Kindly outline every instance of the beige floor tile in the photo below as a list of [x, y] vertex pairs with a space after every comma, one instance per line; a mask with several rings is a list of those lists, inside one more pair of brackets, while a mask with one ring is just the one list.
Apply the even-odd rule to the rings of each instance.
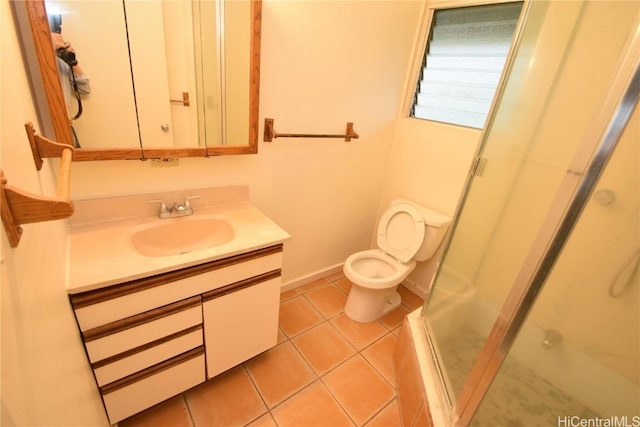
[[395, 386], [395, 372], [393, 356], [397, 341], [397, 337], [390, 333], [379, 340], [362, 351], [362, 354], [391, 385]]
[[367, 362], [362, 356], [356, 355], [323, 377], [324, 383], [348, 414], [358, 425], [362, 425], [370, 419], [382, 408], [395, 397], [395, 391]]
[[321, 278], [306, 284], [295, 289], [300, 293], [303, 294], [308, 292], [318, 287], [324, 286], [330, 283], [328, 279], [326, 278]]
[[271, 408], [313, 381], [316, 377], [313, 371], [294, 347], [291, 342], [287, 341], [246, 362], [245, 365], [250, 375], [261, 394], [268, 407]]
[[288, 340], [288, 338], [281, 328], [278, 328], [277, 343], [278, 344], [280, 344]]
[[330, 427], [353, 426], [352, 422], [320, 381], [317, 381], [279, 406], [272, 411], [274, 417], [279, 427]]
[[330, 320], [330, 321], [338, 330], [356, 349], [361, 350], [386, 334], [388, 330], [378, 322], [359, 323], [342, 314]]
[[281, 293], [280, 296], [280, 301], [285, 301], [299, 295], [297, 289], [294, 289], [289, 291]]
[[398, 403], [395, 399], [391, 402], [381, 411], [369, 422], [364, 426], [368, 427], [397, 427], [402, 425], [401, 420]]
[[279, 321], [280, 327], [290, 338], [324, 321], [323, 316], [301, 295], [280, 304]]
[[204, 384], [184, 393], [196, 426], [240, 426], [245, 424], [266, 412], [266, 407], [254, 387], [243, 366], [239, 366], [218, 376]]
[[345, 276], [342, 270], [340, 271], [335, 273], [328, 276], [327, 279], [332, 282], [334, 282], [343, 278], [345, 278]]
[[247, 427], [277, 427], [277, 425], [273, 419], [270, 413], [267, 413], [262, 416], [256, 420], [247, 425]]
[[186, 403], [182, 395], [179, 395], [159, 405], [153, 407], [118, 423], [119, 426], [126, 427], [193, 427]]
[[347, 297], [345, 294], [334, 285], [330, 284], [325, 286], [319, 287], [308, 292], [305, 296], [324, 317], [329, 318], [333, 317], [343, 312]]
[[411, 312], [407, 307], [401, 305], [396, 308], [385, 315], [378, 320], [390, 330], [394, 329], [401, 325], [403, 321], [405, 316]]
[[351, 281], [345, 277], [342, 277], [334, 282], [336, 286], [342, 290], [346, 295], [348, 295], [353, 285]]
[[401, 285], [396, 289], [401, 296], [402, 301], [402, 305], [406, 306], [411, 311], [412, 311], [420, 307], [424, 304], [424, 300], [419, 296], [414, 293], [406, 287]]
[[338, 365], [356, 353], [356, 351], [336, 329], [330, 323], [325, 322], [298, 336], [292, 339], [293, 344], [296, 346], [318, 375], [322, 375]]

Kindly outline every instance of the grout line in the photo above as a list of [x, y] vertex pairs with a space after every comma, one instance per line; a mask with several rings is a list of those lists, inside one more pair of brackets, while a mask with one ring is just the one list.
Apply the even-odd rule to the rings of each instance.
[[[270, 414], [270, 410], [260, 391], [254, 381], [246, 365], [246, 361], [241, 364], [241, 365], [253, 388], [256, 394], [262, 402], [267, 411], [259, 415], [253, 419], [247, 422], [245, 425], [246, 426], [250, 424], [266, 414], [267, 412], [272, 418], [274, 417]], [[280, 345], [279, 343], [275, 346]], [[194, 426], [197, 427], [199, 426]]]
[[[398, 394], [397, 393], [397, 389], [396, 385], [391, 383], [383, 374], [374, 364], [367, 358], [365, 354], [361, 354], [361, 355], [366, 362], [382, 380], [390, 386], [394, 391], [394, 395]], [[377, 340], [369, 346], [362, 350], [363, 351], [374, 345], [377, 342], [381, 340], [391, 333], [389, 331], [388, 333], [384, 335], [384, 336]], [[394, 368], [394, 372], [395, 374], [395, 370]]]
[[346, 362], [348, 360], [359, 353], [357, 348], [332, 325], [329, 321], [324, 321], [332, 328], [348, 343], [355, 352], [342, 361], [325, 372], [321, 374], [317, 373], [311, 364], [311, 363], [298, 348], [292, 341], [292, 344], [298, 352], [303, 359], [307, 362], [316, 375], [318, 379], [320, 379], [336, 369]]
[[[397, 405], [399, 410], [399, 404], [398, 399], [397, 392], [396, 392], [390, 401], [385, 404], [370, 418], [362, 425], [365, 426], [369, 423], [374, 419], [388, 407], [394, 403]], [[399, 416], [401, 416], [400, 413]]]
[[[342, 410], [344, 413], [353, 424], [355, 426], [359, 427], [359, 424], [353, 420], [353, 419], [347, 410], [338, 399], [324, 381], [323, 378], [320, 378], [320, 381], [329, 394], [336, 403]], [[347, 359], [348, 360], [351, 358]]]
[[[335, 402], [340, 406], [355, 426], [362, 427], [375, 418], [389, 403], [397, 398], [397, 391], [395, 387], [391, 387], [393, 391], [393, 394], [389, 401], [385, 403], [361, 424], [358, 424], [352, 417], [340, 401], [334, 394], [330, 387], [325, 383], [324, 378], [330, 373], [328, 372], [321, 376], [319, 379], [332, 397]], [[383, 375], [372, 365], [368, 361], [365, 356], [358, 352], [343, 361], [332, 370], [332, 371], [343, 365], [349, 361], [359, 356], [373, 369], [374, 373], [380, 377], [384, 382], [388, 384]]]
[[184, 392], [180, 394], [184, 402], [187, 409], [187, 410], [191, 424], [193, 427], [197, 427], [192, 413], [189, 404], [188, 400], [185, 393]]
[[[301, 353], [299, 350], [291, 340], [289, 337], [287, 340], [293, 348], [307, 365], [313, 374], [315, 378], [310, 382], [292, 393], [292, 394], [276, 404], [271, 408], [264, 399], [258, 389], [258, 392], [265, 405], [270, 416], [276, 425], [278, 425], [277, 421], [275, 417], [272, 412], [274, 410], [293, 398], [320, 379], [320, 378], [311, 365]], [[257, 390], [257, 385], [253, 384], [253, 379], [251, 379], [252, 383]], [[286, 344], [283, 342], [277, 345]]]
[[[397, 398], [397, 391], [395, 386], [391, 384], [382, 374], [365, 356], [362, 352], [392, 332], [388, 330], [381, 336], [376, 339], [360, 350], [329, 321], [330, 319], [324, 318], [323, 321], [317, 324], [293, 337], [294, 338], [324, 323], [328, 323], [356, 352], [322, 374], [318, 374], [309, 361], [289, 337], [287, 339], [291, 344], [294, 349], [311, 370], [315, 378], [314, 380], [294, 392], [289, 396], [280, 402], [270, 408], [265, 404], [274, 421], [277, 426], [277, 421], [272, 413], [273, 410], [293, 398], [319, 380], [322, 385], [328, 392], [337, 405], [342, 409], [345, 414], [354, 425], [359, 427], [363, 426], [377, 416], [389, 403]], [[358, 424], [352, 417], [347, 410], [336, 397], [323, 380], [330, 373], [359, 355], [371, 368], [378, 377], [393, 390], [393, 395], [391, 399], [380, 407], [377, 411], [362, 424]]]
[[[300, 351], [292, 341], [292, 344], [301, 356], [309, 365], [316, 375], [316, 380], [320, 380], [323, 385], [332, 397], [334, 401], [338, 404], [353, 423], [357, 426], [363, 426], [370, 421], [383, 409], [392, 401], [397, 398], [397, 390], [395, 386], [388, 381], [385, 377], [366, 357], [363, 352], [392, 332], [388, 330], [380, 337], [379, 337], [360, 350], [327, 319], [325, 320], [356, 352], [343, 360], [321, 375], [317, 373], [311, 364]], [[347, 410], [336, 397], [324, 381], [324, 378], [332, 372], [357, 356], [361, 357], [379, 378], [393, 390], [393, 397], [387, 402], [362, 424], [356, 423]], [[291, 398], [301, 391], [300, 389], [289, 398]], [[321, 324], [318, 324], [308, 330], [310, 330]]]

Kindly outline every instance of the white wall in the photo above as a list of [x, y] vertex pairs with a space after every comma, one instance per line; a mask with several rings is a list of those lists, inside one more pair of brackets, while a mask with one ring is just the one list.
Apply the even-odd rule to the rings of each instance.
[[[3, 229], [0, 269], [1, 273], [1, 425], [103, 425], [107, 423], [80, 340], [65, 291], [67, 226], [63, 220], [24, 226], [24, 234], [17, 249], [11, 248]], [[9, 184], [29, 192], [48, 195], [56, 193], [51, 164], [48, 160], [40, 172], [36, 172], [24, 129], [24, 123], [32, 120], [35, 124], [36, 115], [18, 43], [9, 1], [1, 0], [0, 5], [0, 28], [2, 32], [2, 51], [1, 166]]]

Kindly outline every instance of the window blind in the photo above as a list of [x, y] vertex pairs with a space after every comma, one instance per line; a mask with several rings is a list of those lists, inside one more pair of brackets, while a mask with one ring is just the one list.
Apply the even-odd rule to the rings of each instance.
[[435, 14], [424, 60], [424, 64], [416, 91], [411, 116], [419, 118], [478, 128], [483, 128], [503, 69], [522, 6], [521, 2], [438, 10]]

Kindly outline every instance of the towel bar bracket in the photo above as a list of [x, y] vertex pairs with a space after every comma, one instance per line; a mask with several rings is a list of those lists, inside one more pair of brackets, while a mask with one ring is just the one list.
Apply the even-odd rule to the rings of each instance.
[[75, 148], [69, 145], [56, 142], [36, 134], [35, 128], [31, 122], [25, 123], [25, 128], [33, 156], [35, 165], [37, 170], [41, 170], [43, 163], [43, 158], [53, 158], [62, 157], [63, 150], [71, 150], [72, 154], [75, 152]]
[[190, 106], [189, 92], [182, 92], [182, 99], [171, 99], [169, 100], [171, 104], [178, 104], [184, 106]]
[[42, 158], [61, 157], [57, 180], [57, 193], [55, 197], [44, 196], [30, 193], [8, 185], [3, 171], [0, 170], [0, 187], [1, 218], [11, 247], [17, 247], [23, 232], [21, 225], [38, 222], [62, 219], [70, 217], [74, 211], [74, 206], [70, 199], [70, 167], [74, 151], [73, 147], [66, 144], [61, 144], [47, 139], [36, 134], [32, 124], [28, 122], [25, 126], [37, 170], [41, 169], [43, 163]]

